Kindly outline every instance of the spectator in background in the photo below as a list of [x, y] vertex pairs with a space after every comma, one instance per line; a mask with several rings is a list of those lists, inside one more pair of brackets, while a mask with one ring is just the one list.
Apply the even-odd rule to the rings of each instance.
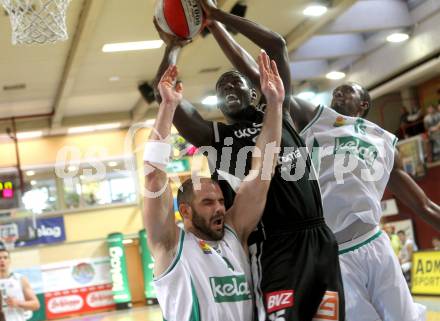
[[433, 249], [437, 251], [440, 251], [440, 238], [438, 237], [434, 237], [432, 240]]
[[418, 135], [423, 133], [424, 129], [421, 109], [413, 105], [409, 112], [406, 107], [401, 107], [400, 125], [401, 137], [406, 138]]
[[401, 248], [401, 244], [399, 238], [395, 232], [395, 227], [389, 224], [385, 224], [383, 230], [385, 231], [389, 238], [394, 252], [396, 255], [397, 256], [399, 255]]
[[432, 159], [437, 160], [440, 156], [440, 113], [439, 108], [440, 110], [440, 104], [437, 108], [437, 111], [431, 104], [427, 109], [427, 114], [424, 118], [424, 125], [428, 135], [431, 147], [432, 153]]
[[424, 124], [425, 128], [428, 133], [432, 133], [440, 131], [440, 104], [437, 108], [437, 110], [432, 106], [434, 105], [430, 105], [427, 109], [427, 113], [425, 117], [424, 118]]
[[413, 252], [417, 250], [417, 246], [416, 246], [414, 241], [407, 237], [405, 231], [401, 230], [397, 232], [397, 234], [401, 243], [401, 249], [399, 255], [399, 259], [403, 273], [404, 273], [405, 277], [409, 284], [410, 276], [410, 272], [412, 264], [412, 260]]
[[6, 321], [25, 321], [25, 311], [31, 310], [32, 311], [38, 310], [40, 306], [39, 302], [27, 278], [18, 274], [10, 272], [10, 266], [11, 260], [8, 251], [4, 248], [0, 248], [0, 291], [2, 300], [1, 301], [2, 309]]

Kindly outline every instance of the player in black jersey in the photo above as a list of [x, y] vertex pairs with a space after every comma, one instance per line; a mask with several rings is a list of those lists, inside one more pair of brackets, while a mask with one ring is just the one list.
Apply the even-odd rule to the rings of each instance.
[[[249, 167], [250, 151], [260, 130], [265, 101], [258, 101], [259, 77], [257, 65], [251, 56], [234, 40], [220, 23], [224, 24], [241, 33], [267, 52], [277, 64], [286, 92], [283, 121], [282, 150], [269, 192], [262, 220], [250, 239], [251, 259], [255, 289], [258, 320], [344, 320], [344, 297], [339, 265], [337, 243], [323, 219], [319, 186], [312, 176], [311, 162], [303, 148], [304, 144], [296, 131], [289, 113], [291, 90], [287, 51], [285, 43], [281, 36], [255, 23], [222, 11], [212, 6], [206, 1], [200, 1], [209, 20], [209, 28], [224, 52], [239, 71], [229, 72], [221, 76], [216, 86], [219, 107], [227, 120], [228, 124], [210, 122], [203, 119], [189, 102], [183, 100], [176, 112], [173, 122], [183, 137], [196, 146], [213, 146], [219, 155], [214, 164], [220, 179], [232, 177], [231, 184], [245, 176]], [[158, 30], [167, 47], [158, 75], [170, 64], [175, 64], [183, 42]], [[228, 184], [222, 184], [225, 197], [234, 193]]]

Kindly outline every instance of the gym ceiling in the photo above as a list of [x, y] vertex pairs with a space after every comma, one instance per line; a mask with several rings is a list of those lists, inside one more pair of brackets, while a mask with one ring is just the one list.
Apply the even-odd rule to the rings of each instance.
[[[144, 103], [137, 89], [139, 83], [152, 80], [164, 52], [164, 45], [160, 49], [112, 53], [103, 53], [103, 44], [159, 39], [152, 23], [154, 0], [71, 0], [68, 12], [68, 41], [44, 45], [12, 45], [9, 17], [1, 12], [0, 17], [0, 129], [0, 138], [5, 139], [4, 128], [10, 126], [6, 118], [17, 117], [17, 132], [43, 131], [43, 135], [65, 134], [71, 127], [113, 124], [115, 126], [127, 127], [137, 121], [154, 118], [157, 111], [157, 103]], [[304, 90], [325, 91], [337, 85], [338, 81], [325, 79], [329, 71], [341, 71], [347, 74], [343, 81], [356, 81], [370, 88], [376, 97], [440, 74], [439, 54], [440, 50], [440, 0], [333, 0], [329, 11], [320, 17], [305, 17], [302, 12], [311, 0], [249, 0], [240, 2], [247, 6], [246, 17], [261, 23], [284, 36], [288, 45], [296, 95]], [[183, 50], [179, 63], [186, 98], [193, 102], [204, 116], [211, 119], [221, 117], [215, 107], [202, 105], [201, 101], [213, 92], [215, 81], [222, 72], [232, 68], [221, 52], [212, 36], [203, 37], [199, 36]], [[389, 86], [393, 79], [412, 67], [424, 63], [430, 65], [396, 86]], [[408, 41], [400, 43], [388, 43], [386, 37], [394, 32], [406, 32], [411, 36]], [[259, 50], [239, 34], [236, 39], [255, 57]], [[222, 8], [229, 11], [236, 4], [236, 0], [218, 1]], [[19, 118], [28, 115], [44, 115], [37, 118]]]

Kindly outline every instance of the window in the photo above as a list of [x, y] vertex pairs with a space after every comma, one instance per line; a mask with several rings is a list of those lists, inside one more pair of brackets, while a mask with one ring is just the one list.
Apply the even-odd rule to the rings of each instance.
[[27, 175], [25, 171], [24, 175], [25, 191], [22, 198], [22, 203], [26, 209], [38, 214], [45, 212], [51, 212], [59, 209], [59, 208], [56, 184], [56, 178], [53, 169], [45, 169], [47, 170], [33, 171], [35, 174], [31, 176]]
[[[18, 174], [14, 168], [4, 169], [0, 174], [0, 212], [6, 212], [11, 209], [23, 209], [37, 214], [74, 209], [79, 209], [114, 204], [134, 203], [137, 199], [137, 186], [136, 173], [125, 168], [125, 159], [120, 158], [93, 164], [86, 163], [68, 166], [65, 170], [71, 176], [67, 180], [57, 176], [54, 166], [27, 168], [23, 171], [24, 194], [21, 196]], [[96, 169], [100, 169], [99, 176]], [[129, 161], [134, 160], [130, 157]]]
[[81, 165], [78, 172], [83, 174], [71, 179], [64, 180], [64, 201], [67, 208], [74, 208], [89, 207], [93, 206], [123, 203], [131, 203], [137, 200], [136, 194], [137, 190], [136, 186], [137, 182], [135, 178], [136, 173], [133, 173], [125, 169], [123, 160], [113, 160], [105, 163], [105, 170], [98, 174], [95, 166], [86, 166]]

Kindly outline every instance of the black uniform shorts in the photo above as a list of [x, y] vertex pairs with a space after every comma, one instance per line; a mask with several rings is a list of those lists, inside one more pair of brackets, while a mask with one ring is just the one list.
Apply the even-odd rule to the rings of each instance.
[[256, 321], [322, 321], [345, 320], [345, 312], [344, 295], [341, 274], [338, 257], [338, 246], [333, 234], [325, 223], [322, 217], [299, 222], [294, 227], [284, 231], [280, 230], [275, 233], [264, 232], [250, 237], [250, 252], [256, 302]]

